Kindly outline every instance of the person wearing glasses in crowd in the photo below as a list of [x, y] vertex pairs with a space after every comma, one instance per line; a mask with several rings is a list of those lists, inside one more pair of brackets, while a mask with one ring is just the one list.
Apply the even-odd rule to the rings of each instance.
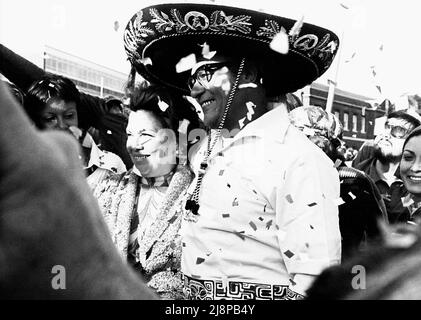
[[[339, 177], [330, 159], [301, 132], [292, 126], [279, 107], [269, 111], [271, 102], [286, 101], [285, 93], [294, 92], [315, 80], [328, 69], [336, 53], [339, 42], [335, 34], [324, 28], [269, 14], [228, 6], [183, 3], [155, 5], [138, 11], [130, 21], [125, 31], [125, 48], [131, 62], [142, 76], [151, 81], [159, 81], [191, 96], [202, 106], [207, 135], [191, 148], [191, 166], [196, 176], [192, 183], [181, 230], [183, 245], [181, 270], [188, 299], [301, 299], [317, 275], [325, 268], [340, 262], [341, 246], [338, 217]], [[282, 54], [271, 49], [269, 44], [279, 31], [272, 26], [281, 26], [291, 32], [289, 38], [290, 52]], [[305, 44], [309, 41], [316, 41], [310, 48]], [[149, 30], [140, 37], [141, 30]], [[182, 59], [194, 56], [191, 60]]]
[[402, 149], [405, 139], [415, 127], [420, 125], [419, 116], [410, 114], [404, 111], [396, 111], [388, 114], [383, 132], [378, 135], [374, 141], [374, 156], [358, 164], [356, 168], [366, 173], [375, 183], [385, 203], [388, 215], [389, 223], [401, 222], [407, 215], [408, 210], [407, 205], [403, 199], [406, 195], [407, 191], [399, 173], [398, 169], [402, 154]]

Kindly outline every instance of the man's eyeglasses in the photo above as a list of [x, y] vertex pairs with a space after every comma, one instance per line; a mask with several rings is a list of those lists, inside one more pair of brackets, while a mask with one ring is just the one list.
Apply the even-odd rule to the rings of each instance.
[[388, 123], [385, 124], [385, 129], [388, 130], [389, 130], [391, 136], [399, 139], [403, 139], [404, 138], [409, 134], [410, 131], [411, 130], [402, 126], [396, 125], [391, 125]]
[[223, 67], [227, 66], [227, 63], [217, 63], [213, 64], [208, 64], [201, 67], [191, 76], [188, 79], [188, 86], [191, 91], [196, 82], [197, 81], [201, 86], [206, 87], [208, 86], [215, 72]]

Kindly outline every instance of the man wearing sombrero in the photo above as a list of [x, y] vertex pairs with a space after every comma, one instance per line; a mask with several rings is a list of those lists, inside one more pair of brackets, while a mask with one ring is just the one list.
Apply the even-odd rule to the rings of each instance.
[[[133, 16], [124, 31], [125, 49], [134, 68], [149, 81], [162, 83], [192, 96], [202, 107], [205, 124], [210, 133], [196, 145], [190, 159], [196, 178], [191, 187], [191, 198], [187, 201], [184, 225], [182, 230], [183, 244], [182, 270], [188, 296], [193, 299], [273, 299], [302, 298], [314, 279], [324, 268], [340, 262], [341, 247], [338, 220], [339, 178], [332, 162], [300, 132], [288, 123], [277, 108], [268, 112], [268, 103], [283, 100], [287, 92], [293, 92], [317, 79], [331, 64], [338, 47], [338, 39], [332, 32], [314, 25], [297, 23], [293, 20], [249, 10], [214, 5], [184, 4], [164, 4], [145, 8]], [[287, 38], [282, 54], [270, 48], [270, 42], [280, 34]]]

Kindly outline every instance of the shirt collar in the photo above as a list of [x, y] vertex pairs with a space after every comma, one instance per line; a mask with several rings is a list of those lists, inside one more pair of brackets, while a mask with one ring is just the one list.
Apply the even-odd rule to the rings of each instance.
[[283, 112], [281, 108], [275, 108], [267, 112], [255, 120], [246, 125], [236, 136], [232, 139], [231, 144], [243, 138], [250, 137], [269, 138], [282, 143], [284, 140], [288, 129], [291, 124]]

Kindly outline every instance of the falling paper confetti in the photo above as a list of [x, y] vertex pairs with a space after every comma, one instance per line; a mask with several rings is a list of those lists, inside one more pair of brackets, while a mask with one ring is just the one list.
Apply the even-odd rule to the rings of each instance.
[[285, 251], [284, 253], [288, 258], [292, 258], [294, 255], [294, 253], [289, 250]]
[[353, 200], [357, 197], [350, 191], [348, 194]]
[[176, 72], [179, 73], [180, 73], [193, 69], [196, 63], [196, 58], [195, 54], [191, 54], [181, 59], [180, 60], [177, 64], [176, 67]]
[[265, 220], [261, 217], [258, 218], [258, 219], [263, 222]]
[[238, 85], [238, 89], [249, 88], [257, 88], [257, 85], [254, 83], [244, 83], [246, 84], [242, 84]]
[[165, 102], [160, 100], [160, 99], [158, 96], [159, 102], [158, 100], [158, 105], [162, 112], [165, 112], [169, 107], [169, 105]]
[[317, 205], [318, 204], [314, 202], [307, 205], [310, 207], [312, 207]]
[[310, 227], [313, 231], [314, 227], [311, 225], [310, 226]]
[[253, 116], [255, 112], [254, 113], [254, 108], [256, 108], [256, 106], [252, 101], [251, 103], [250, 101], [246, 103], [246, 106], [248, 111], [246, 115], [247, 119], [250, 121], [252, 120], [252, 116]]
[[275, 51], [282, 54], [287, 54], [289, 50], [289, 41], [288, 36], [284, 30], [281, 30], [281, 32], [277, 33], [274, 37], [270, 44], [270, 48]]
[[151, 65], [153, 64], [151, 59], [149, 57], [145, 57], [147, 58], [141, 59], [138, 61], [144, 65], [144, 66]]
[[224, 172], [224, 170], [220, 170], [219, 175], [220, 176], [222, 176]]
[[196, 264], [200, 264], [204, 262], [206, 260], [204, 258], [198, 257], [196, 261]]
[[228, 182], [227, 184], [227, 187], [230, 188], [231, 188], [231, 186]]
[[168, 223], [172, 224], [173, 222], [177, 220], [177, 215], [175, 215], [169, 219], [168, 222]]
[[273, 221], [274, 220], [271, 220], [267, 222], [266, 225], [266, 229], [268, 229], [269, 230], [272, 225]]
[[339, 206], [345, 203], [343, 199], [341, 198], [336, 199], [334, 201], [335, 205]]
[[296, 21], [294, 25], [289, 32], [289, 36], [293, 37], [297, 37], [301, 31], [301, 29], [303, 25], [304, 19], [304, 14], [300, 19]]
[[249, 224], [254, 231], [258, 230], [257, 229], [257, 227], [254, 222], [250, 221]]
[[292, 204], [293, 202], [293, 200], [290, 194], [287, 194], [289, 195], [285, 195], [287, 196], [285, 197], [288, 202]]
[[266, 212], [267, 203], [266, 205], [265, 203], [263, 211]]
[[205, 42], [203, 45], [199, 45], [202, 47], [202, 55], [205, 59], [209, 59], [208, 60], [213, 58], [217, 52], [218, 51], [210, 51], [210, 49], [209, 45]]
[[408, 197], [408, 196], [404, 197], [401, 198], [402, 204], [404, 207], [408, 207], [414, 203], [414, 200], [413, 199]]
[[113, 133], [109, 130], [108, 129], [106, 133], [110, 135]]
[[334, 164], [334, 168], [338, 168], [342, 163], [343, 162], [339, 159], [336, 159], [335, 163]]
[[230, 216], [230, 214], [222, 214], [222, 217], [225, 218], [229, 218]]
[[239, 204], [237, 198], [235, 198], [232, 204], [232, 206], [238, 206]]

